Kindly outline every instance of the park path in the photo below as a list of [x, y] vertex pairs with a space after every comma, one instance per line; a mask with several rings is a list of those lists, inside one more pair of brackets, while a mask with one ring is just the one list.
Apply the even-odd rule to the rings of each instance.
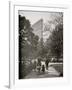
[[32, 78], [39, 78], [52, 77], [58, 77], [59, 76], [59, 72], [58, 72], [51, 66], [49, 66], [48, 70], [45, 71], [45, 73], [39, 73], [33, 70], [25, 77], [25, 79]]
[[50, 66], [48, 70], [48, 74], [53, 75], [59, 76], [60, 73], [51, 66]]

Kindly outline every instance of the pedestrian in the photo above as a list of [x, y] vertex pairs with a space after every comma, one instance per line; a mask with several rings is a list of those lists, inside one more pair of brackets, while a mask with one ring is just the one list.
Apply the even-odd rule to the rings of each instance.
[[45, 62], [46, 66], [47, 71], [48, 70], [49, 60], [47, 57]]
[[35, 72], [36, 70], [36, 66], [37, 64], [35, 60], [34, 63], [34, 68], [33, 66], [34, 70]]
[[43, 74], [45, 71], [45, 67], [46, 66], [42, 65], [42, 70]]
[[41, 58], [38, 58], [38, 60], [37, 67], [39, 73], [41, 69]]

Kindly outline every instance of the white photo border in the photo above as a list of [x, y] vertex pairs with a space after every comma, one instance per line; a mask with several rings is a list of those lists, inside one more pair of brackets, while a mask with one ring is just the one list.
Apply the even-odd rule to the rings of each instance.
[[[58, 85], [56, 86], [60, 85], [58, 86], [64, 85], [68, 85], [70, 81], [70, 77], [69, 79], [70, 75], [69, 77], [70, 73], [69, 69], [70, 67], [70, 62], [67, 60], [69, 59], [68, 52], [67, 52], [69, 48], [68, 47], [68, 42], [66, 42], [70, 39], [66, 36], [69, 34], [68, 28], [69, 30], [69, 22], [68, 24], [69, 18], [68, 19], [69, 15], [69, 8], [65, 6], [65, 7], [63, 6], [62, 8], [61, 4], [59, 8], [58, 6], [60, 5], [56, 6], [57, 5], [51, 6], [53, 5], [49, 6], [51, 5], [47, 6], [39, 6], [25, 5], [22, 3], [14, 3], [10, 2], [10, 64], [9, 62], [10, 66], [10, 87], [43, 87], [54, 86]], [[63, 24], [64, 30], [63, 28], [63, 33], [64, 43], [63, 41], [64, 45], [63, 43], [64, 47], [63, 45], [64, 49], [64, 53], [63, 56], [64, 54], [64, 59], [63, 66], [64, 66], [63, 70], [64, 76], [61, 78], [51, 78], [35, 79], [27, 79], [19, 80], [18, 77], [18, 70], [19, 72], [18, 68], [19, 70], [18, 62], [19, 58], [18, 60], [18, 37], [19, 39], [18, 34], [18, 10], [24, 10], [28, 11], [26, 10], [41, 11], [46, 11], [59, 12], [63, 12], [64, 15], [63, 20], [64, 26]]]

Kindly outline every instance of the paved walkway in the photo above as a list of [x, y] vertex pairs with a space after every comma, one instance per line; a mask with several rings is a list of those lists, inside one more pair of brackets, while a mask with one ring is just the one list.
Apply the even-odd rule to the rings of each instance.
[[60, 73], [57, 71], [51, 66], [50, 68], [49, 66], [48, 73], [48, 74], [53, 75], [59, 76]]
[[31, 78], [39, 78], [52, 77], [59, 77], [59, 73], [51, 66], [47, 69], [49, 70], [45, 70], [45, 73], [41, 72], [39, 73], [33, 70], [30, 72], [32, 73], [30, 73], [25, 77], [26, 79]]

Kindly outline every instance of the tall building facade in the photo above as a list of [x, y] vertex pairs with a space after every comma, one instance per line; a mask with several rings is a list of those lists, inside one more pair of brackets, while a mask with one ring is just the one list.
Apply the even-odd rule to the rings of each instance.
[[43, 38], [43, 34], [42, 36], [43, 32], [43, 19], [38, 20], [36, 23], [35, 23], [32, 25], [33, 31], [35, 35], [39, 36], [39, 39]]
[[49, 37], [50, 33], [48, 29], [47, 30], [43, 22], [43, 19], [41, 19], [39, 20], [35, 23], [32, 25], [33, 31], [35, 35], [39, 36], [39, 39], [43, 38], [44, 43], [48, 37]]

